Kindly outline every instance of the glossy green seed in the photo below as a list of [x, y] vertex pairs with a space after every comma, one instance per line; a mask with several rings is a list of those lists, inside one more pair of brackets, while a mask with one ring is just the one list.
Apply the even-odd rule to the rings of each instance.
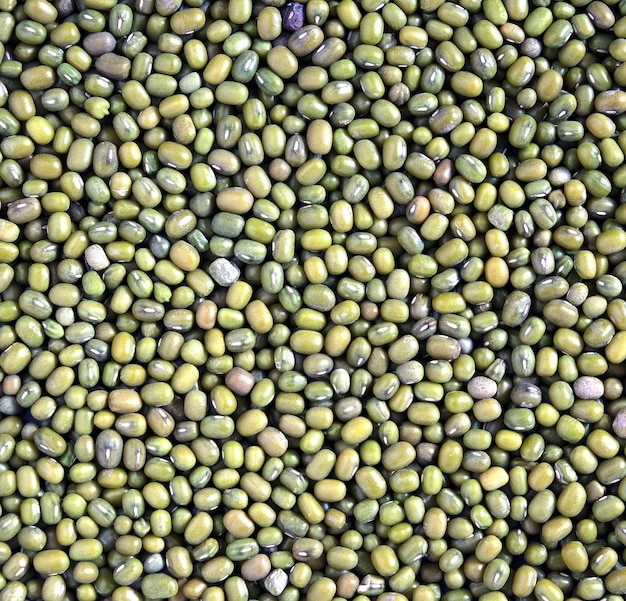
[[148, 598], [161, 599], [165, 599], [175, 595], [178, 591], [178, 584], [175, 579], [170, 576], [163, 574], [147, 574], [142, 578], [141, 585], [142, 593]]

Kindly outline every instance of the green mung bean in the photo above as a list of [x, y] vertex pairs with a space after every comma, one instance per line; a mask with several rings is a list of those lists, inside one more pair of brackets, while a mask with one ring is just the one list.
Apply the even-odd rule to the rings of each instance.
[[587, 600], [624, 594], [624, 461], [619, 452], [626, 432], [623, 386], [626, 345], [623, 184], [626, 30], [621, 3], [405, 0], [186, 2], [141, 0], [133, 7], [110, 0], [67, 2], [0, 0], [0, 206], [6, 208], [0, 221], [0, 472], [3, 599], [62, 599], [70, 586], [78, 599], [184, 598], [238, 601], [270, 595], [282, 600], [380, 597], [382, 601], [503, 601], [507, 595], [561, 601], [568, 595]]

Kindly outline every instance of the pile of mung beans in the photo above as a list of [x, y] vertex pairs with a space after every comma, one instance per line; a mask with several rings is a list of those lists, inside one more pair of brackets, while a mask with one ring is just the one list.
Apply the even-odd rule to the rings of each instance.
[[623, 601], [626, 590], [626, 90], [626, 0], [0, 0], [0, 601], [509, 601]]

